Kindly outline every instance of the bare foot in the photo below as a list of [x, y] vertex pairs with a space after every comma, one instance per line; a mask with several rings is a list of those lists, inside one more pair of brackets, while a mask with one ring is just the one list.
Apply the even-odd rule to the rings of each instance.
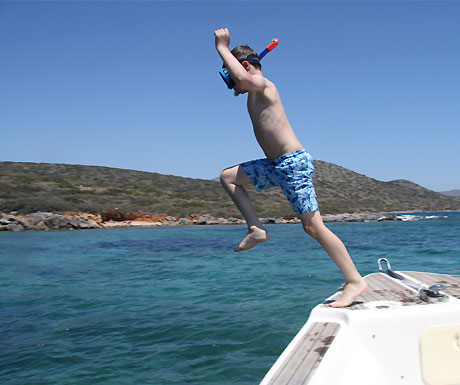
[[336, 308], [346, 307], [352, 304], [357, 297], [362, 294], [367, 290], [368, 286], [366, 282], [363, 277], [359, 282], [355, 283], [347, 283], [344, 288], [343, 292], [339, 299], [332, 302], [329, 306]]
[[266, 231], [259, 228], [255, 226], [251, 226], [249, 230], [247, 235], [236, 249], [233, 251], [238, 252], [251, 249], [252, 248], [258, 244], [264, 242], [268, 240], [268, 234]]

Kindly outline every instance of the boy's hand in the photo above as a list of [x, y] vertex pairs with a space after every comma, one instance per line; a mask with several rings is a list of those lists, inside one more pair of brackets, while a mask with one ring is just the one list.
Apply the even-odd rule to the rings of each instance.
[[230, 34], [227, 28], [222, 28], [215, 31], [214, 30], [215, 39], [215, 43], [216, 47], [218, 47], [222, 45], [226, 47], [228, 47], [230, 43]]

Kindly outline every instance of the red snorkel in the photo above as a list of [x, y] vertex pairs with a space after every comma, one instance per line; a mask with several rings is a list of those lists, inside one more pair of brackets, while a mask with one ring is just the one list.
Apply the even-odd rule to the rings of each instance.
[[[227, 85], [228, 89], [232, 89], [235, 85], [234, 81], [230, 78], [229, 72], [226, 68], [222, 68], [219, 72], [222, 78]], [[277, 38], [273, 38], [270, 44], [258, 55], [258, 59], [260, 60], [270, 52], [277, 46], [279, 42]]]
[[274, 38], [270, 44], [258, 55], [260, 61], [266, 54], [267, 54], [273, 50], [278, 44], [279, 43], [278, 39]]

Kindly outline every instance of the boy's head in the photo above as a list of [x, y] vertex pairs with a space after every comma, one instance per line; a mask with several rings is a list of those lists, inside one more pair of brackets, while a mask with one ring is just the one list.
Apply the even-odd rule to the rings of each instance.
[[[253, 50], [253, 49], [246, 45], [242, 45], [234, 48], [231, 52], [236, 59], [245, 67], [247, 72], [250, 68], [247, 64], [243, 64], [245, 61], [253, 66], [256, 70], [261, 70], [261, 64], [257, 52]], [[235, 89], [235, 97], [248, 91], [239, 90], [235, 88], [236, 85], [234, 81], [231, 77], [226, 67], [225, 63], [223, 63], [220, 73], [226, 84], [229, 89]]]
[[236, 59], [241, 63], [244, 61], [246, 61], [253, 65], [256, 69], [261, 69], [261, 65], [257, 52], [253, 50], [253, 49], [246, 45], [241, 45], [236, 47], [231, 51], [231, 52]]

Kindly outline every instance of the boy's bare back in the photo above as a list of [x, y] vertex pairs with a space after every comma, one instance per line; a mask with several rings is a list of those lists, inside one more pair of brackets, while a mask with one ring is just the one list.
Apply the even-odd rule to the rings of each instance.
[[247, 104], [248, 111], [252, 121], [255, 135], [258, 142], [267, 157], [273, 160], [280, 156], [303, 148], [296, 136], [288, 120], [277, 89], [274, 84], [263, 76], [262, 71], [247, 61], [240, 62], [233, 56], [228, 47], [230, 40], [230, 35], [227, 28], [223, 28], [215, 31], [215, 38], [216, 48], [230, 73], [230, 75], [235, 82], [235, 96], [249, 92]]

